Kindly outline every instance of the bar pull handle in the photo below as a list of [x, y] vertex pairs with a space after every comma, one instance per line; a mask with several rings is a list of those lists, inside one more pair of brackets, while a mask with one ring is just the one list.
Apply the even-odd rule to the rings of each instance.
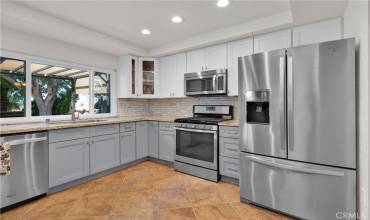
[[280, 57], [280, 94], [281, 92], [280, 99], [280, 126], [281, 136], [283, 137], [281, 140], [281, 149], [285, 151], [287, 147], [286, 134], [286, 119], [285, 104], [286, 106], [285, 92], [286, 88], [285, 87], [285, 72], [286, 66], [285, 57], [285, 53], [284, 51], [284, 56]]
[[28, 139], [16, 140], [6, 142], [11, 146], [18, 145], [20, 145], [25, 144], [38, 142], [42, 141], [46, 141], [47, 139], [47, 137], [41, 137], [37, 138], [32, 138]]
[[288, 56], [287, 59], [287, 75], [288, 95], [288, 141], [289, 151], [294, 151], [294, 104], [294, 100], [293, 81], [293, 60], [292, 56]]
[[267, 160], [262, 159], [252, 156], [246, 156], [245, 155], [246, 159], [265, 165], [278, 168], [295, 172], [307, 173], [312, 174], [324, 175], [333, 176], [343, 177], [344, 176], [344, 172], [333, 171], [329, 170], [324, 170], [316, 169], [301, 167], [297, 167], [289, 165], [277, 163], [278, 162], [265, 161]]

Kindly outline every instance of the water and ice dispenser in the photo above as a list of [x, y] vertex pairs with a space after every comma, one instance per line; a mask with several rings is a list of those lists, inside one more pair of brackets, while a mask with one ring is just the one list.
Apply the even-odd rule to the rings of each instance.
[[256, 124], [269, 124], [270, 122], [269, 107], [270, 102], [269, 104], [270, 91], [266, 90], [262, 90], [258, 91], [247, 91], [246, 100], [246, 109], [247, 109], [246, 113], [246, 117], [247, 123]]

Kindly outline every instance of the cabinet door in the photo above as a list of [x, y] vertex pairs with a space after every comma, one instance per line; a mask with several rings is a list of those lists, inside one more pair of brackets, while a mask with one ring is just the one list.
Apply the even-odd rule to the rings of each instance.
[[291, 31], [289, 28], [288, 30], [284, 30], [261, 35], [254, 37], [254, 53], [259, 53], [274, 50], [285, 48], [289, 48], [292, 46], [291, 37]]
[[301, 26], [293, 29], [293, 46], [298, 46], [307, 44], [318, 43], [328, 41], [341, 39], [343, 37], [342, 22], [342, 18], [336, 18], [312, 24]]
[[119, 165], [120, 158], [119, 155], [119, 134], [111, 134], [113, 135], [108, 135], [93, 137], [91, 138], [90, 155], [90, 162], [91, 174], [97, 173]]
[[83, 177], [88, 176], [90, 172], [89, 165], [89, 138], [80, 139], [49, 144], [49, 183], [50, 187], [54, 187]]
[[159, 157], [158, 140], [159, 133], [158, 122], [156, 121], [149, 121], [148, 124], [148, 139], [149, 155], [150, 157], [157, 158]]
[[137, 76], [139, 84], [137, 85], [139, 86], [138, 91], [139, 91], [138, 95], [143, 98], [145, 98], [152, 97], [159, 94], [158, 87], [157, 83], [159, 79], [157, 67], [158, 63], [157, 59], [153, 58], [140, 58], [139, 74]]
[[175, 55], [174, 54], [175, 72], [175, 80], [173, 84], [174, 87], [173, 94], [174, 97], [185, 97], [184, 90], [184, 75], [187, 71], [186, 67], [187, 63], [187, 60], [186, 53], [183, 53]]
[[120, 56], [118, 60], [117, 75], [117, 95], [119, 98], [136, 97], [138, 94], [137, 80], [138, 68], [138, 61], [137, 57], [129, 56], [131, 55], [128, 55], [124, 56]]
[[227, 68], [227, 45], [225, 44], [221, 44], [223, 45], [218, 45], [206, 48], [206, 70], [218, 69], [223, 68]]
[[173, 130], [160, 130], [159, 135], [159, 157], [160, 159], [172, 162], [174, 161], [175, 149], [176, 142], [175, 135], [175, 131]]
[[238, 96], [238, 57], [246, 56], [249, 55], [253, 54], [253, 42], [252, 38], [247, 38], [249, 39], [245, 39], [228, 43], [228, 95], [231, 96]]
[[198, 72], [204, 70], [205, 66], [205, 49], [198, 49], [200, 50], [196, 50], [187, 52], [187, 71], [188, 73], [193, 72]]
[[165, 57], [160, 58], [160, 65], [159, 69], [160, 69], [159, 73], [160, 85], [160, 96], [164, 98], [171, 97], [174, 89], [175, 81], [174, 60], [174, 56], [167, 56]]
[[136, 125], [136, 159], [140, 159], [149, 156], [148, 143], [148, 130], [147, 121], [143, 121], [141, 122], [137, 122]]
[[136, 131], [128, 131], [130, 132], [125, 132], [120, 134], [120, 150], [121, 160], [121, 164], [125, 164], [133, 161], [136, 160]]

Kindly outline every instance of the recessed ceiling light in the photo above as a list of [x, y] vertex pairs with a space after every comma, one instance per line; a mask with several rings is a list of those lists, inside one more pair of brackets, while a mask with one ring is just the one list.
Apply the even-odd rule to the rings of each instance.
[[148, 29], [145, 29], [141, 30], [141, 32], [143, 35], [147, 35], [151, 34], [151, 31]]
[[224, 7], [228, 6], [230, 2], [228, 1], [230, 0], [218, 0], [217, 5], [219, 7]]
[[183, 21], [182, 17], [178, 16], [174, 16], [173, 18], [172, 16], [172, 22], [177, 23], [181, 23]]

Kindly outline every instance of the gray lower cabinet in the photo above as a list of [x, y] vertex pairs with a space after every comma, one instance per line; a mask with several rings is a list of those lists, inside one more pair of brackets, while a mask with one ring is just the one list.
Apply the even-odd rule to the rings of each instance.
[[220, 173], [221, 175], [234, 178], [239, 179], [239, 141], [240, 143], [239, 134], [239, 127], [233, 127], [221, 126], [219, 136], [219, 161]]
[[232, 158], [221, 156], [219, 157], [220, 169], [220, 173], [221, 175], [230, 177], [234, 178], [239, 179], [239, 174], [240, 170], [239, 166], [239, 158]]
[[160, 159], [172, 162], [174, 161], [175, 150], [176, 140], [175, 130], [173, 129], [169, 130], [160, 130], [159, 133], [159, 159]]
[[53, 143], [49, 143], [49, 186], [52, 187], [66, 183], [90, 175], [89, 160], [89, 150], [90, 146], [89, 142], [89, 138], [84, 138], [80, 139], [68, 141]]
[[147, 121], [136, 122], [136, 159], [140, 159], [149, 156], [148, 139], [148, 125]]
[[119, 165], [120, 164], [119, 143], [119, 134], [113, 134], [109, 135], [105, 135], [101, 136], [91, 137], [90, 142], [91, 143], [90, 148], [90, 164], [91, 174], [97, 173]]
[[120, 133], [120, 150], [121, 164], [125, 164], [133, 161], [136, 160], [136, 131], [134, 130], [132, 131], [131, 131]]
[[155, 158], [159, 158], [159, 125], [158, 121], [149, 121], [148, 124], [148, 142], [149, 152], [149, 156]]

